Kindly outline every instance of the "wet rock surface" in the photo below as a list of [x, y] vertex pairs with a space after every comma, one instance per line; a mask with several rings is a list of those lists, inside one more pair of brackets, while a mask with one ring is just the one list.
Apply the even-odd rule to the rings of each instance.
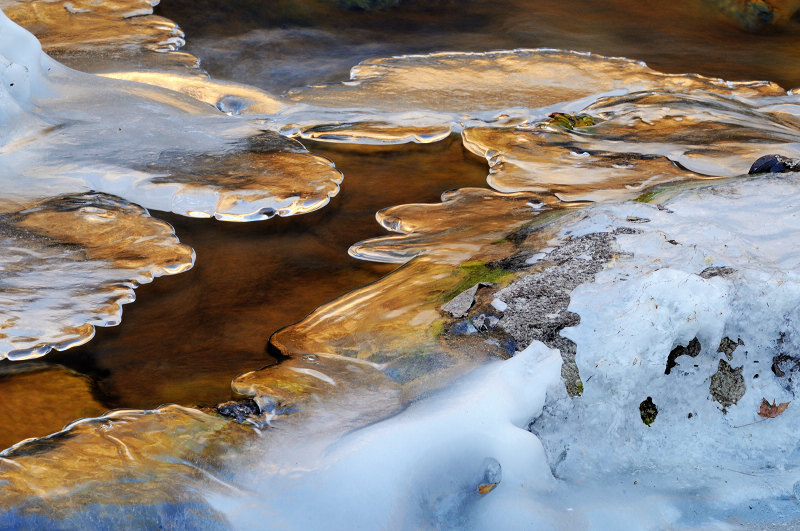
[[240, 423], [244, 423], [247, 419], [259, 416], [261, 411], [257, 403], [251, 399], [244, 399], [242, 400], [226, 402], [218, 405], [216, 409], [218, 413], [226, 417], [228, 417]]
[[780, 155], [765, 155], [756, 160], [751, 167], [748, 174], [772, 173], [780, 173], [800, 171], [800, 160], [787, 157]]

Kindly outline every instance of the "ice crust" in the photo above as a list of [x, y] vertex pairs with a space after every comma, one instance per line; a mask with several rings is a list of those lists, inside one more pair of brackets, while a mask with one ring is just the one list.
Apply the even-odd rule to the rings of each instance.
[[[651, 70], [644, 63], [622, 58], [610, 58], [588, 53], [547, 49], [519, 49], [476, 53], [452, 52], [399, 56], [364, 61], [352, 69], [349, 81], [338, 84], [317, 85], [290, 91], [286, 97], [297, 105], [268, 120], [272, 127], [286, 134], [337, 142], [388, 143], [436, 141], [451, 131], [459, 132], [466, 127], [484, 125], [513, 126], [545, 119], [551, 112], [577, 112], [604, 97], [619, 96], [642, 91], [660, 90], [679, 93], [703, 91], [742, 99], [785, 95], [784, 91], [776, 85], [765, 82], [726, 82], [696, 75], [668, 75]], [[412, 135], [415, 127], [421, 135]]]
[[198, 58], [178, 50], [184, 45], [184, 33], [173, 21], [153, 14], [153, 8], [158, 4], [158, 0], [109, 0], [101, 2], [90, 0], [0, 0], [0, 8], [16, 23], [35, 32], [48, 55], [69, 66], [87, 72], [100, 72], [125, 68], [130, 69], [200, 73]]
[[[300, 143], [263, 129], [256, 123], [227, 115], [200, 100], [154, 86], [103, 78], [70, 70], [44, 55], [36, 39], [0, 14], [0, 27], [4, 36], [0, 52], [7, 54], [4, 86], [16, 81], [10, 91], [9, 104], [1, 107], [10, 126], [0, 156], [5, 171], [0, 181], [6, 183], [4, 196], [20, 204], [74, 191], [95, 190], [118, 195], [148, 208], [171, 211], [189, 216], [248, 221], [308, 212], [324, 206], [338, 191], [341, 175], [328, 160], [309, 154]], [[10, 186], [21, 178], [29, 185], [25, 187]]]
[[[85, 74], [63, 66], [43, 53], [39, 41], [0, 12], [0, 188], [0, 233], [5, 251], [0, 259], [0, 295], [2, 303], [0, 330], [0, 358], [19, 359], [44, 355], [53, 348], [61, 350], [90, 340], [96, 325], [111, 326], [120, 322], [120, 305], [133, 300], [133, 288], [159, 275], [187, 270], [194, 260], [192, 250], [180, 244], [169, 226], [150, 217], [144, 207], [191, 216], [236, 221], [250, 221], [304, 213], [323, 207], [338, 191], [342, 176], [329, 160], [309, 153], [300, 143], [263, 129], [259, 123], [228, 115], [202, 100], [202, 85], [195, 84], [194, 97], [155, 86]], [[248, 94], [246, 87], [228, 83], [225, 88], [236, 97]]]
[[[363, 526], [367, 527], [659, 529], [674, 527], [712, 529], [793, 525], [800, 522], [800, 512], [793, 491], [800, 480], [797, 426], [799, 411], [793, 403], [797, 385], [774, 375], [770, 368], [777, 353], [796, 353], [800, 297], [800, 254], [793, 242], [800, 241], [800, 173], [728, 181], [662, 192], [652, 204], [632, 202], [592, 206], [562, 219], [553, 242], [599, 232], [615, 232], [617, 255], [594, 281], [573, 290], [569, 310], [580, 314], [580, 324], [563, 333], [577, 344], [577, 362], [583, 387], [581, 396], [567, 397], [560, 374], [560, 358], [537, 341], [511, 359], [480, 369], [450, 389], [420, 399], [401, 414], [345, 436], [322, 452], [301, 447], [276, 463], [274, 454], [240, 476], [244, 484], [260, 493], [248, 499], [211, 496], [212, 504], [238, 528], [254, 524], [267, 515], [288, 528]], [[725, 407], [710, 395], [711, 378], [727, 355], [717, 350], [724, 337], [744, 342], [732, 352], [731, 367], [743, 369], [746, 392], [735, 405]], [[495, 458], [503, 471], [500, 485], [481, 497], [474, 490], [485, 457]], [[677, 357], [677, 366], [665, 375], [668, 355], [675, 346], [687, 344], [696, 336], [703, 347], [697, 358]], [[765, 420], [757, 414], [763, 398], [791, 403], [781, 416]], [[649, 396], [659, 409], [650, 427], [641, 420], [640, 405]], [[538, 442], [516, 428], [528, 425], [547, 451], [542, 455]], [[545, 403], [519, 397], [547, 390]]]
[[121, 305], [134, 301], [133, 289], [162, 275], [179, 273], [192, 267], [195, 258], [192, 249], [179, 243], [170, 225], [150, 217], [144, 209], [121, 199], [94, 193], [58, 197], [16, 212], [0, 215], [0, 319], [0, 359], [22, 360], [41, 356], [53, 349], [62, 350], [84, 343], [94, 336], [94, 326], [112, 326], [119, 323], [122, 311]]

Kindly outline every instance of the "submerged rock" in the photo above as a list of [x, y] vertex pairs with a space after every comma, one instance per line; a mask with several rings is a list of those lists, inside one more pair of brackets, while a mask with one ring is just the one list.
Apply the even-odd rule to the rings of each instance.
[[251, 417], [255, 417], [261, 414], [261, 411], [257, 403], [251, 399], [242, 399], [242, 400], [226, 402], [218, 405], [216, 409], [219, 414], [233, 419], [240, 423], [244, 422]]

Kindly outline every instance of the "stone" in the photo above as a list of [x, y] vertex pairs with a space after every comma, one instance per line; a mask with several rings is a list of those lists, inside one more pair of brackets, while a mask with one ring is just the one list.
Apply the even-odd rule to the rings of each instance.
[[652, 399], [649, 395], [645, 400], [641, 402], [639, 407], [640, 413], [641, 418], [643, 423], [649, 427], [655, 420], [657, 416], [658, 410]]
[[756, 160], [751, 167], [748, 174], [775, 173], [780, 173], [800, 171], [800, 160], [787, 157], [780, 155], [765, 155]]
[[736, 343], [728, 337], [724, 337], [721, 341], [717, 351], [719, 353], [724, 353], [728, 360], [728, 361], [732, 361], [733, 353], [738, 346], [743, 346], [744, 344], [740, 337]]
[[746, 389], [743, 374], [742, 376], [743, 367], [733, 368], [726, 361], [721, 359], [719, 363], [717, 372], [712, 376], [709, 390], [713, 399], [718, 402], [724, 407], [728, 407], [735, 404], [744, 396]]

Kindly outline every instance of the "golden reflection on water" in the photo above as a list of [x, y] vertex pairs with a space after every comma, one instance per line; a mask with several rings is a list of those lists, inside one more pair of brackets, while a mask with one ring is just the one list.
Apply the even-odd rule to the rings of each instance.
[[248, 224], [232, 224], [153, 213], [173, 224], [181, 241], [197, 250], [196, 266], [189, 272], [138, 288], [136, 303], [126, 307], [121, 326], [99, 330], [94, 340], [79, 348], [52, 355], [52, 359], [93, 376], [108, 406], [148, 408], [167, 403], [212, 405], [230, 398], [230, 381], [238, 374], [272, 364], [276, 359], [266, 351], [267, 338], [273, 331], [296, 322], [319, 305], [380, 278], [397, 266], [360, 261], [347, 255], [347, 248], [357, 241], [386, 234], [375, 220], [375, 212], [384, 207], [421, 200], [437, 202], [442, 191], [453, 186], [480, 186], [485, 183], [486, 167], [480, 160], [463, 149], [457, 136], [438, 144], [397, 147], [335, 146], [305, 142], [311, 151], [331, 159], [346, 176], [340, 193], [327, 207], [315, 213]]
[[0, 450], [29, 437], [41, 437], [60, 430], [69, 423], [80, 418], [98, 416], [108, 409], [94, 397], [91, 379], [60, 366], [42, 363], [28, 362], [4, 367], [8, 372], [0, 372]]
[[[696, 0], [658, 3], [624, 0], [591, 3], [584, 0], [550, 0], [531, 2], [520, 0], [489, 0], [422, 2], [406, 1], [391, 10], [357, 11], [336, 8], [334, 3], [323, 1], [296, 2], [287, 0], [267, 4], [253, 0], [225, 3], [222, 17], [218, 0], [172, 0], [157, 7], [159, 13], [178, 21], [188, 35], [186, 50], [203, 57], [203, 65], [213, 76], [248, 82], [275, 90], [283, 90], [308, 83], [333, 82], [346, 79], [350, 66], [370, 57], [449, 50], [472, 51], [542, 47], [584, 51], [643, 60], [654, 69], [670, 73], [694, 72], [730, 80], [768, 79], [788, 88], [800, 86], [797, 36], [800, 29], [800, 17], [787, 15], [798, 6], [796, 1], [781, 2], [779, 23], [756, 32], [745, 32], [722, 4], [737, 4], [731, 0]], [[268, 65], [261, 73], [253, 67], [257, 64]]]

